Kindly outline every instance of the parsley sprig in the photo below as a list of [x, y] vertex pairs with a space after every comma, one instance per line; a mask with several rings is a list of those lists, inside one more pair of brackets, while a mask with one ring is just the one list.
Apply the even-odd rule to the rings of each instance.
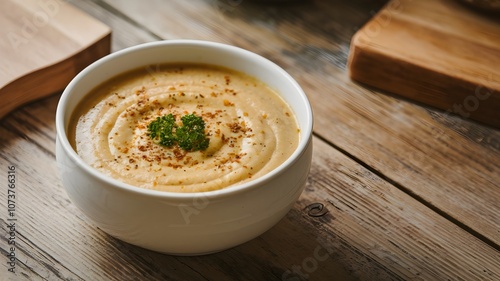
[[175, 116], [172, 114], [168, 114], [157, 118], [148, 125], [148, 132], [150, 137], [157, 143], [166, 147], [171, 147], [177, 144], [178, 146], [186, 151], [201, 151], [206, 149], [209, 144], [209, 139], [205, 133], [205, 123], [201, 117], [194, 114], [188, 114], [181, 117], [182, 126], [177, 125]]

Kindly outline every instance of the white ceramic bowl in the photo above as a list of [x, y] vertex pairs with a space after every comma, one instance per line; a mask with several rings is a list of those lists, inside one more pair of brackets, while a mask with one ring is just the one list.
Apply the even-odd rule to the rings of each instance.
[[[312, 111], [306, 96], [296, 81], [280, 67], [259, 55], [236, 47], [212, 42], [189, 40], [168, 40], [143, 44], [113, 53], [97, 61], [85, 69], [72, 80], [63, 93], [57, 108], [56, 119], [57, 138], [56, 143], [57, 160], [63, 184], [72, 202], [98, 227], [112, 236], [134, 245], [165, 253], [183, 255], [195, 255], [220, 251], [241, 244], [258, 236], [272, 227], [289, 211], [303, 190], [310, 169], [312, 153]], [[70, 118], [77, 105], [93, 88], [112, 77], [132, 69], [168, 62], [195, 62], [223, 66], [244, 72], [261, 80], [279, 92], [296, 114], [300, 128], [300, 138], [299, 146], [290, 158], [277, 168], [264, 176], [246, 183], [215, 191], [194, 193], [176, 193], [142, 189], [120, 182], [101, 173], [82, 161], [70, 144], [67, 134]]]

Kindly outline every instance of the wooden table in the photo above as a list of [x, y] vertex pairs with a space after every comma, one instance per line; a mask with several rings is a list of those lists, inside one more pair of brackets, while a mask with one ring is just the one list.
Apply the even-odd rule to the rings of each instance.
[[[110, 26], [113, 31], [112, 51], [149, 41], [180, 38], [212, 40], [243, 47], [273, 60], [298, 80], [311, 100], [315, 115], [313, 165], [306, 189], [294, 207], [282, 221], [263, 235], [243, 245], [215, 254], [191, 257], [170, 256], [142, 249], [114, 239], [92, 225], [69, 200], [61, 184], [55, 162], [55, 111], [60, 94], [20, 108], [3, 119], [0, 128], [0, 251], [3, 258], [0, 267], [0, 280], [340, 280], [500, 280], [500, 131], [367, 88], [350, 80], [346, 73], [350, 38], [383, 5], [384, 1], [357, 0], [353, 1], [323, 0], [297, 1], [287, 5], [258, 3], [248, 0], [159, 0], [137, 1], [103, 0], [70, 0], [72, 4]], [[15, 250], [15, 273], [9, 272], [8, 256], [11, 252], [7, 194], [10, 169], [15, 169], [16, 193]]]

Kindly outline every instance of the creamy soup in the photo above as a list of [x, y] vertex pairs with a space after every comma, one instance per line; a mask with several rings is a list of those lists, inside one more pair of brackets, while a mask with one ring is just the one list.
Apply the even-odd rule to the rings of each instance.
[[[221, 189], [262, 176], [282, 164], [298, 146], [299, 130], [296, 118], [292, 110], [273, 89], [252, 77], [229, 69], [199, 64], [167, 64], [139, 69], [119, 76], [104, 83], [91, 92], [75, 111], [70, 128], [71, 138], [73, 147], [84, 161], [103, 173], [120, 181], [142, 188], [175, 192], [197, 192]], [[202, 118], [205, 123], [205, 133], [209, 141], [207, 149], [196, 151], [187, 151], [175, 145], [169, 147], [161, 145], [151, 137], [148, 127], [157, 117], [170, 115], [176, 116], [176, 124], [180, 126], [180, 118], [190, 113]]]

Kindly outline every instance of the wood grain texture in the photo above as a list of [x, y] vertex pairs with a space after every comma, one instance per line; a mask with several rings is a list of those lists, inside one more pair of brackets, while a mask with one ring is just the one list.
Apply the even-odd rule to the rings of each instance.
[[[58, 95], [24, 106], [0, 121], [0, 182], [6, 182], [6, 166], [17, 166], [18, 202], [18, 266], [15, 276], [8, 273], [5, 261], [0, 265], [0, 280], [158, 280], [485, 280], [499, 280], [500, 254], [498, 247], [498, 208], [500, 131], [366, 89], [352, 82], [345, 73], [350, 37], [385, 1], [316, 1], [296, 2], [292, 5], [269, 5], [246, 2], [201, 0], [193, 1], [132, 1], [70, 0], [74, 5], [110, 26], [113, 30], [112, 49], [117, 50], [139, 43], [162, 39], [184, 38], [205, 39], [234, 44], [264, 55], [281, 65], [297, 79], [309, 96], [315, 113], [315, 131], [313, 165], [306, 189], [290, 213], [272, 229], [254, 240], [221, 253], [196, 257], [177, 257], [160, 254], [132, 246], [110, 237], [92, 225], [69, 200], [60, 182], [55, 162], [55, 132], [54, 119]], [[6, 187], [0, 183], [0, 254], [5, 257], [8, 251], [6, 221]], [[322, 203], [327, 213], [316, 218], [309, 206]]]
[[[315, 116], [315, 132], [368, 166], [385, 178], [420, 200], [425, 201], [428, 206], [445, 215], [499, 247], [500, 243], [500, 215], [500, 133], [496, 130], [480, 126], [447, 113], [436, 112], [409, 102], [368, 90], [350, 80], [347, 74], [346, 67], [350, 39], [356, 30], [339, 24], [349, 22], [351, 26], [361, 26], [368, 17], [359, 15], [354, 5], [368, 5], [364, 1], [348, 4], [335, 1], [307, 1], [290, 6], [254, 4], [243, 2], [239, 5], [220, 8], [225, 2], [211, 1], [170, 2], [165, 4], [160, 0], [149, 0], [147, 5], [128, 3], [115, 0], [105, 0], [113, 7], [164, 39], [189, 38], [219, 41], [236, 45], [260, 54], [276, 62], [295, 77], [308, 95], [312, 103]], [[193, 19], [187, 24], [179, 26], [183, 18]], [[375, 14], [376, 10], [369, 11], [366, 6], [367, 14]], [[476, 213], [482, 214], [481, 220], [477, 219]], [[148, 14], [144, 20], [142, 14]]]
[[[316, 114], [316, 129], [322, 136], [343, 149], [403, 190], [426, 203], [429, 207], [478, 233], [493, 244], [498, 245], [500, 241], [500, 234], [497, 229], [500, 222], [499, 212], [500, 156], [499, 145], [500, 133], [485, 127], [476, 127], [466, 121], [443, 114], [436, 113], [387, 96], [370, 96], [350, 87], [352, 83], [345, 74], [338, 74], [335, 87], [318, 81], [317, 86], [318, 99], [313, 101]], [[320, 101], [329, 98], [329, 93], [322, 90], [329, 88], [336, 92], [336, 103], [325, 103]], [[317, 117], [322, 111], [325, 116], [329, 112], [330, 118]], [[477, 213], [482, 215], [479, 221]]]
[[454, 1], [446, 0], [405, 1], [393, 0], [353, 36], [349, 61], [350, 76], [357, 81], [445, 110], [465, 118], [470, 118], [500, 128], [500, 74], [498, 70], [500, 63], [500, 20], [478, 13]]
[[39, 1], [32, 0], [22, 1], [4, 0], [0, 5], [0, 25], [2, 29], [0, 44], [1, 63], [0, 68], [0, 97], [2, 101], [0, 108], [0, 119], [15, 108], [28, 102], [45, 97], [63, 89], [76, 74], [89, 64], [110, 52], [110, 29], [101, 23], [67, 4], [59, 0]]
[[[53, 116], [45, 120], [31, 114], [40, 110], [55, 109], [58, 97], [53, 97], [41, 103], [37, 103], [17, 111], [4, 120], [0, 129], [0, 166], [15, 165], [17, 169], [18, 221], [17, 251], [19, 262], [17, 276], [32, 280], [305, 280], [444, 280], [495, 280], [500, 277], [500, 253], [434, 212], [322, 141], [314, 139], [314, 163], [306, 190], [292, 210], [279, 224], [258, 238], [235, 248], [220, 253], [197, 257], [175, 257], [157, 253], [132, 246], [110, 237], [91, 224], [69, 200], [58, 178], [54, 152]], [[309, 216], [308, 206], [315, 202], [323, 203], [328, 212], [322, 217]], [[6, 237], [0, 240], [1, 255], [6, 255]], [[7, 232], [5, 220], [3, 216], [0, 231]], [[0, 208], [6, 210], [5, 200], [1, 200]], [[5, 264], [1, 264], [1, 274], [5, 274]], [[6, 181], [5, 173], [1, 173], [0, 180]], [[5, 197], [5, 189], [1, 189], [0, 196]]]

